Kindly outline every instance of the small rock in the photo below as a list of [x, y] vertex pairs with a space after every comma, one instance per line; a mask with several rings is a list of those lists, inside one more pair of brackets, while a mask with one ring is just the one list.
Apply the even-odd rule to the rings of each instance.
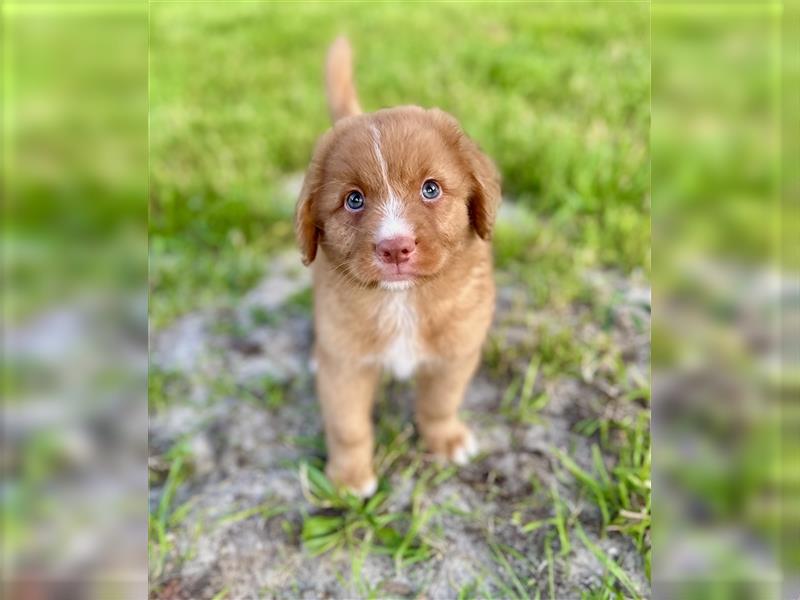
[[188, 447], [197, 474], [202, 476], [211, 473], [215, 467], [214, 451], [210, 442], [204, 433], [199, 433], [191, 438]]

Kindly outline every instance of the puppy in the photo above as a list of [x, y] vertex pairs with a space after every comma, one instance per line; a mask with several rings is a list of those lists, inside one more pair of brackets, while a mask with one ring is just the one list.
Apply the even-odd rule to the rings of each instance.
[[416, 375], [418, 388], [414, 416], [423, 441], [432, 453], [463, 464], [476, 452], [475, 438], [457, 414], [467, 387], [480, 361], [481, 348], [493, 315], [495, 295], [490, 238], [501, 196], [498, 170], [461, 129], [455, 118], [440, 110], [405, 105], [362, 115], [352, 80], [351, 52], [348, 42], [340, 37], [330, 48], [326, 68], [326, 88], [333, 126], [317, 143], [296, 207], [295, 226], [304, 264], [311, 266], [313, 274], [316, 380], [328, 450], [327, 475], [335, 483], [361, 496], [370, 496], [378, 485], [372, 465], [373, 441], [371, 418], [373, 397], [383, 371], [402, 379]]

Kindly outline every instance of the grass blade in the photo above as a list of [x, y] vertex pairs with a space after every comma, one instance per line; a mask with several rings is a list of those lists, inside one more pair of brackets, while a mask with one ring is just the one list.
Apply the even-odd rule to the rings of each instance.
[[568, 456], [556, 448], [555, 452], [565, 467], [573, 476], [593, 493], [595, 497], [602, 516], [604, 531], [610, 523], [610, 514], [603, 490], [599, 483], [587, 473]]
[[498, 562], [508, 574], [512, 583], [519, 595], [517, 597], [526, 599], [530, 597], [522, 583], [503, 553], [498, 544], [490, 540], [489, 545], [495, 558]]
[[589, 540], [580, 523], [576, 523], [576, 532], [581, 541], [584, 545], [608, 570], [634, 597], [638, 599], [642, 597], [640, 593], [629, 577], [616, 562], [601, 549]]
[[549, 533], [545, 540], [545, 550], [548, 566], [548, 588], [550, 600], [555, 600], [554, 568], [554, 557], [552, 547], [552, 532]]
[[566, 520], [563, 511], [563, 503], [558, 492], [556, 484], [551, 485], [551, 491], [553, 498], [556, 515], [554, 519], [554, 524], [556, 527], [561, 545], [561, 555], [567, 555], [571, 548], [566, 525]]

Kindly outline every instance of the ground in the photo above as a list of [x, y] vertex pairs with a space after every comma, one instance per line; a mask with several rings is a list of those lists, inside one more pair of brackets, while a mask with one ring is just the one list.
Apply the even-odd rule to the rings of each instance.
[[496, 316], [481, 369], [469, 389], [463, 411], [477, 433], [482, 453], [464, 468], [437, 463], [420, 448], [408, 414], [413, 386], [388, 381], [377, 404], [379, 495], [368, 505], [330, 492], [321, 473], [325, 447], [308, 361], [312, 336], [308, 275], [295, 251], [287, 251], [272, 259], [267, 276], [237, 303], [229, 308], [191, 312], [153, 335], [151, 342], [151, 582], [153, 598], [535, 597], [570, 598], [617, 589], [627, 596], [649, 596], [649, 290], [643, 281], [606, 271], [585, 273], [586, 303], [563, 310], [531, 310], [530, 293], [506, 271], [497, 272], [499, 288]]

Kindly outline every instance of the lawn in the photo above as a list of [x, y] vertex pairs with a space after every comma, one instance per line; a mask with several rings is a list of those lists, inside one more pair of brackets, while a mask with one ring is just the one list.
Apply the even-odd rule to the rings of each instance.
[[505, 195], [533, 211], [537, 225], [498, 239], [499, 259], [530, 264], [561, 242], [575, 267], [610, 267], [624, 271], [649, 268], [649, 5], [563, 4], [438, 5], [412, 8], [395, 4], [230, 4], [196, 4], [154, 4], [151, 9], [150, 91], [151, 189], [151, 318], [159, 326], [182, 312], [239, 294], [258, 281], [270, 252], [291, 242], [290, 216], [295, 196], [286, 192], [285, 179], [304, 170], [316, 139], [328, 126], [320, 69], [327, 44], [338, 32], [347, 32], [355, 46], [357, 79], [363, 106], [368, 110], [404, 103], [441, 107], [459, 118], [467, 130], [496, 161], [503, 175]]
[[[341, 597], [648, 597], [650, 568], [649, 299], [650, 226], [649, 164], [650, 76], [648, 3], [366, 4], [152, 3], [151, 8], [150, 85], [150, 312], [153, 352], [151, 359], [151, 594], [158, 598], [329, 595]], [[292, 213], [297, 186], [317, 137], [329, 126], [322, 88], [322, 60], [329, 41], [345, 31], [355, 47], [357, 84], [365, 110], [405, 103], [437, 106], [453, 113], [501, 169], [505, 201], [494, 238], [499, 297], [497, 318], [464, 409], [485, 439], [484, 452], [466, 469], [441, 468], [421, 451], [401, 406], [411, 393], [407, 386], [389, 385], [381, 397], [377, 423], [380, 492], [366, 505], [334, 492], [320, 472], [325, 453], [310, 378], [304, 370], [309, 324], [307, 273], [292, 263]]]

